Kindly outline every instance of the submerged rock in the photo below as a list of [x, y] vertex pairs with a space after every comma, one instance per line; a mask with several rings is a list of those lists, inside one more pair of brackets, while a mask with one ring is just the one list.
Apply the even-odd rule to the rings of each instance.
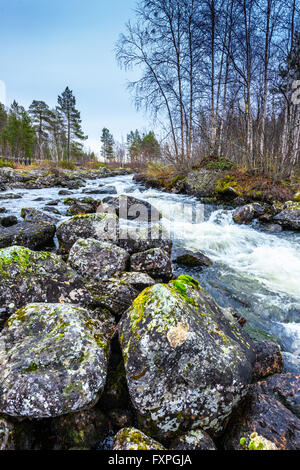
[[71, 249], [68, 260], [69, 264], [81, 275], [85, 277], [98, 279], [111, 276], [118, 271], [125, 271], [129, 260], [129, 254], [122, 248], [110, 243], [89, 238], [87, 239], [78, 239]]
[[112, 214], [88, 214], [84, 215], [77, 215], [67, 220], [60, 224], [57, 230], [57, 235], [59, 242], [59, 246], [60, 252], [68, 252], [76, 241], [81, 238], [91, 238], [103, 241], [114, 241], [118, 239], [118, 218]]
[[101, 325], [90, 311], [72, 305], [52, 304], [30, 304], [16, 312], [8, 319], [7, 324], [0, 336], [0, 381], [1, 385], [0, 400], [0, 412], [13, 416], [36, 418], [53, 417], [78, 411], [92, 406], [96, 403], [104, 388], [106, 377], [108, 353], [109, 346], [103, 336]]
[[7, 228], [0, 228], [0, 249], [14, 245], [24, 246], [31, 249], [38, 249], [54, 245], [53, 244], [53, 238], [55, 234], [56, 228], [53, 223], [39, 221], [34, 223], [22, 222]]
[[251, 341], [236, 323], [227, 321], [222, 310], [200, 286], [198, 282], [188, 276], [182, 276], [166, 285], [158, 284], [143, 291], [122, 318], [118, 326], [120, 342], [125, 363], [128, 386], [132, 402], [139, 415], [139, 423], [145, 431], [158, 438], [173, 438], [192, 428], [208, 429], [215, 433], [220, 433], [227, 418], [245, 395], [252, 378], [252, 363], [255, 357], [252, 347]]
[[142, 432], [132, 427], [130, 428], [124, 428], [119, 431], [115, 436], [113, 446], [113, 450], [124, 450], [128, 451], [132, 450], [136, 451], [145, 450], [166, 450], [160, 443], [149, 437]]
[[256, 354], [256, 360], [253, 366], [253, 379], [258, 380], [272, 374], [280, 373], [283, 369], [283, 360], [280, 349], [279, 345], [273, 342], [269, 341], [255, 341], [254, 346]]
[[214, 442], [211, 438], [205, 431], [199, 429], [197, 430], [192, 430], [185, 435], [181, 436], [171, 443], [170, 450], [217, 450], [216, 446]]
[[132, 255], [130, 259], [130, 266], [132, 271], [142, 272], [146, 273], [153, 278], [159, 279], [163, 280], [168, 281], [173, 278], [173, 270], [172, 263], [170, 258], [166, 252], [160, 248], [153, 248], [143, 252], [137, 253]]
[[3, 310], [2, 317], [2, 322], [6, 319], [9, 314], [28, 303], [37, 302], [58, 302], [60, 301], [72, 303], [79, 299], [82, 291], [82, 284], [80, 279], [74, 271], [63, 261], [61, 257], [51, 253], [45, 252], [35, 252], [23, 247], [17, 246], [14, 246], [0, 250], [0, 305]]
[[252, 433], [256, 433], [260, 436], [269, 441], [277, 448], [281, 450], [295, 450], [300, 448], [300, 420], [280, 402], [269, 395], [260, 393], [260, 386], [254, 385], [247, 396], [242, 406], [237, 409], [228, 426], [224, 435], [223, 442], [225, 449], [234, 450], [243, 450], [244, 439], [250, 438]]

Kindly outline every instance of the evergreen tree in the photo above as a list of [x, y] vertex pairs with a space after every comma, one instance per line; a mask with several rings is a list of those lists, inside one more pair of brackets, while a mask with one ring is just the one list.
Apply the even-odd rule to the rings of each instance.
[[34, 100], [29, 108], [29, 112], [32, 118], [33, 125], [37, 133], [38, 139], [38, 144], [37, 148], [38, 152], [37, 155], [39, 160], [43, 156], [43, 152], [42, 150], [43, 146], [48, 140], [48, 135], [50, 128], [51, 123], [54, 117], [53, 113], [50, 110], [48, 105], [43, 101], [38, 101]]
[[102, 131], [101, 140], [102, 146], [101, 153], [102, 157], [106, 160], [110, 160], [114, 158], [114, 140], [113, 136], [107, 128], [103, 128]]
[[87, 137], [84, 136], [81, 126], [81, 122], [80, 113], [76, 108], [76, 100], [74, 96], [72, 91], [67, 87], [63, 93], [58, 96], [58, 104], [57, 109], [61, 114], [64, 124], [64, 128], [66, 136], [66, 145], [67, 159], [69, 162], [71, 153], [72, 147], [77, 149], [83, 145], [75, 140], [85, 140]]
[[138, 130], [134, 131], [136, 132], [131, 131], [127, 136], [127, 144], [129, 156], [131, 161], [136, 161], [140, 154], [141, 148], [141, 143], [142, 139], [141, 138]]
[[160, 146], [155, 136], [154, 132], [150, 131], [149, 133], [144, 135], [142, 139], [141, 146], [141, 151], [142, 157], [143, 159], [154, 160], [160, 158], [161, 155]]

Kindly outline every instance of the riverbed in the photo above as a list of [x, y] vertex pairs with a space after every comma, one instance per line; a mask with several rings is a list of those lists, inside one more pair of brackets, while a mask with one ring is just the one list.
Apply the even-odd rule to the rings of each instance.
[[[62, 188], [53, 188], [29, 190], [17, 189], [14, 193], [22, 195], [20, 199], [0, 200], [0, 207], [6, 207], [8, 215], [15, 215], [20, 218], [20, 209], [32, 207], [43, 211], [45, 207], [55, 208], [60, 214], [52, 214], [60, 222], [66, 218], [67, 207], [63, 202], [66, 197], [84, 198], [90, 196], [96, 199], [101, 199], [111, 194], [93, 194], [93, 189], [97, 190], [101, 186], [115, 186], [118, 195], [124, 193], [148, 201], [162, 212], [162, 225], [174, 241], [173, 256], [183, 248], [195, 251], [201, 251], [214, 262], [210, 268], [182, 268], [175, 264], [175, 273], [179, 275], [184, 272], [196, 278], [200, 283], [216, 300], [221, 306], [234, 308], [241, 315], [247, 319], [246, 329], [253, 334], [278, 341], [282, 349], [286, 371], [300, 372], [300, 234], [292, 231], [276, 232], [269, 232], [261, 225], [255, 222], [248, 226], [234, 224], [232, 217], [233, 208], [226, 206], [203, 204], [197, 198], [184, 195], [166, 193], [155, 189], [147, 189], [133, 181], [133, 176], [128, 175], [87, 181], [84, 190], [90, 190], [88, 195], [80, 189], [71, 191], [69, 196], [58, 194]], [[54, 200], [58, 202], [53, 206], [46, 205]], [[9, 189], [1, 194], [13, 192]]]

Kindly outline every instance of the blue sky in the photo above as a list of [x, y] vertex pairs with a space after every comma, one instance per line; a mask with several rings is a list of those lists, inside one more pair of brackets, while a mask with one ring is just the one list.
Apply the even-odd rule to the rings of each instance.
[[126, 88], [126, 83], [138, 73], [123, 72], [118, 66], [115, 58], [114, 47], [120, 33], [124, 31], [124, 25], [129, 19], [134, 17], [135, 0], [0, 0], [0, 80], [5, 81], [6, 93], [6, 104], [9, 105], [14, 99], [27, 108], [34, 99], [43, 100], [52, 107], [56, 106], [57, 97], [68, 85], [73, 91], [77, 100], [77, 107], [81, 112], [84, 131], [90, 137], [86, 145], [99, 153], [101, 129], [105, 126], [109, 128], [117, 140], [125, 139], [128, 132], [137, 128], [142, 130], [151, 129], [151, 124], [143, 113], [135, 110], [132, 98]]

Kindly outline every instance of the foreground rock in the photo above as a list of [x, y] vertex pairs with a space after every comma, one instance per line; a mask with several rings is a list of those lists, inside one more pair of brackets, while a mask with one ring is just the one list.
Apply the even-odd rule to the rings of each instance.
[[159, 211], [147, 201], [140, 200], [132, 196], [124, 195], [116, 197], [108, 197], [103, 199], [97, 210], [98, 213], [103, 212], [114, 213], [120, 218], [128, 220], [134, 220], [140, 222], [149, 222], [155, 223], [159, 221], [161, 217], [161, 215]]
[[[277, 448], [281, 450], [297, 450], [300, 446], [300, 421], [293, 413], [277, 400], [271, 396], [261, 392], [260, 386], [254, 385], [242, 405], [238, 408], [227, 428], [224, 437], [224, 445], [225, 449], [234, 450], [243, 450], [242, 442], [245, 438], [246, 443], [254, 432], [261, 437], [268, 440]], [[259, 445], [258, 441], [255, 445]]]
[[22, 222], [7, 228], [0, 227], [0, 249], [14, 245], [24, 246], [33, 250], [51, 246], [53, 245], [53, 238], [55, 234], [56, 228], [53, 223], [39, 221], [34, 223]]
[[188, 276], [182, 276], [166, 285], [158, 284], [143, 291], [122, 318], [118, 326], [120, 342], [125, 363], [128, 386], [132, 402], [139, 415], [139, 422], [145, 432], [149, 431], [153, 437], [165, 439], [175, 437], [192, 428], [208, 429], [215, 433], [220, 433], [228, 417], [246, 394], [252, 377], [252, 366], [255, 356], [251, 345], [251, 341], [236, 323], [227, 321], [221, 309], [196, 281]]
[[94, 405], [103, 390], [106, 378], [108, 347], [107, 343], [103, 338], [101, 326], [90, 311], [70, 305], [52, 304], [30, 304], [16, 312], [9, 319], [0, 337], [0, 380], [1, 384], [0, 403], [0, 412], [13, 416], [36, 418], [53, 417], [74, 412]]
[[294, 414], [300, 419], [300, 376], [292, 373], [285, 373], [283, 374], [277, 374], [267, 378], [267, 379], [256, 384], [256, 388], [260, 393], [269, 395], [280, 402]]
[[89, 238], [87, 239], [79, 239], [71, 248], [68, 260], [69, 264], [81, 275], [85, 277], [98, 279], [111, 276], [118, 271], [125, 271], [129, 260], [129, 254], [123, 249], [110, 243]]
[[133, 451], [148, 450], [166, 450], [160, 443], [149, 437], [142, 432], [136, 429], [131, 427], [122, 429], [115, 435], [113, 446], [113, 450], [124, 450], [128, 451], [133, 450]]
[[294, 230], [300, 230], [300, 203], [296, 202], [292, 203], [288, 203], [284, 204], [283, 209], [279, 214], [275, 216], [273, 220], [284, 228]]
[[61, 253], [65, 253], [68, 252], [76, 241], [81, 238], [91, 238], [103, 241], [114, 241], [118, 239], [118, 218], [112, 214], [87, 214], [85, 215], [81, 215], [75, 216], [63, 222], [57, 229], [57, 235], [59, 242], [59, 248]]
[[192, 430], [186, 434], [176, 439], [170, 446], [170, 450], [217, 450], [215, 444], [209, 435], [205, 431], [199, 430]]
[[13, 312], [18, 308], [22, 307], [31, 302], [57, 302], [62, 301], [72, 303], [80, 298], [82, 285], [81, 281], [75, 272], [58, 256], [54, 254], [46, 252], [35, 252], [23, 247], [17, 246], [13, 246], [8, 248], [0, 250], [0, 324]]
[[256, 354], [256, 360], [253, 367], [253, 379], [258, 380], [272, 374], [280, 373], [283, 369], [283, 360], [280, 349], [279, 345], [273, 342], [269, 341], [255, 341], [254, 346]]
[[130, 266], [132, 271], [140, 272], [144, 272], [153, 278], [168, 281], [173, 278], [173, 270], [172, 263], [170, 258], [166, 252], [160, 248], [153, 248], [144, 252], [137, 253], [132, 255], [130, 259]]

